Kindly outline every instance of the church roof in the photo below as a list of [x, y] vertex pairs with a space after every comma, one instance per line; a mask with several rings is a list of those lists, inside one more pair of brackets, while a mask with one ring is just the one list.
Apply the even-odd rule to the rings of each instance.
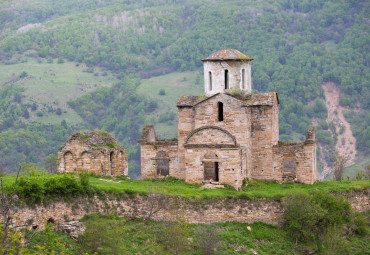
[[201, 60], [204, 61], [220, 61], [237, 60], [252, 61], [253, 59], [245, 55], [239, 51], [234, 49], [222, 49], [211, 54], [211, 55], [204, 59]]
[[[270, 93], [253, 94], [249, 94], [244, 96], [239, 94], [226, 94], [240, 101], [246, 106], [272, 105], [273, 105], [274, 101], [274, 97], [276, 97], [277, 101], [278, 105], [279, 104], [279, 100], [278, 95], [276, 92], [268, 92]], [[180, 97], [177, 103], [177, 107], [192, 107], [200, 103], [216, 96], [217, 95], [221, 94], [222, 93], [217, 93], [209, 97], [201, 96], [184, 96], [184, 95]]]

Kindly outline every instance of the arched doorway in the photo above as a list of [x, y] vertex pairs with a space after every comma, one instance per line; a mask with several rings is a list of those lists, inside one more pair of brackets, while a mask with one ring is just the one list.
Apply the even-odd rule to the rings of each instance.
[[154, 159], [156, 160], [157, 175], [164, 176], [168, 176], [169, 174], [169, 161], [170, 159], [168, 153], [164, 151], [159, 151]]
[[111, 170], [111, 174], [113, 177], [115, 169], [115, 165], [114, 152], [112, 152], [114, 151], [110, 152], [110, 158]]
[[204, 168], [204, 181], [213, 181], [218, 182], [219, 180], [219, 158], [217, 154], [213, 152], [208, 152], [204, 157], [204, 164], [203, 162]]

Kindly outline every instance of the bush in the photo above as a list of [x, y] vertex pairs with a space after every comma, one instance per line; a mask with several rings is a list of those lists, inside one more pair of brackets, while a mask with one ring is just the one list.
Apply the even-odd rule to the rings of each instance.
[[165, 95], [166, 93], [164, 89], [160, 89], [159, 94], [160, 95]]
[[18, 181], [17, 184], [16, 189], [16, 193], [19, 197], [23, 198], [27, 198], [30, 202], [40, 203], [42, 200], [44, 196], [43, 184], [40, 180], [40, 178], [22, 176]]
[[86, 193], [90, 191], [90, 185], [87, 173], [85, 173], [79, 175], [80, 179], [76, 179], [74, 175], [70, 174], [53, 175], [33, 176], [21, 176], [17, 184], [16, 188], [16, 192], [18, 196], [22, 198], [26, 198], [28, 202], [35, 203], [41, 203], [44, 197], [50, 195], [74, 195]]
[[363, 215], [360, 214], [353, 218], [354, 228], [355, 232], [361, 236], [367, 236], [368, 234], [368, 225], [366, 219]]
[[20, 74], [19, 78], [20, 77], [21, 79], [27, 77], [28, 75], [29, 74], [25, 71], [24, 71]]
[[285, 214], [285, 218], [286, 222], [285, 227], [292, 237], [302, 242], [316, 242], [318, 249], [322, 249], [322, 242], [327, 236], [328, 232], [341, 231], [345, 222], [348, 222], [351, 214], [351, 208], [350, 203], [343, 198], [338, 198], [323, 192], [316, 192], [310, 195], [305, 193], [299, 193], [283, 198], [283, 202], [282, 204], [286, 211]]

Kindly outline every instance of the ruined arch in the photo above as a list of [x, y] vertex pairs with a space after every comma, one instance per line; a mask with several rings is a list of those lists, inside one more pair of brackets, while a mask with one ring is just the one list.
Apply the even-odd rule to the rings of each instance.
[[89, 171], [91, 167], [91, 153], [90, 153], [86, 151], [82, 152], [80, 156], [81, 164], [82, 169]]
[[64, 164], [64, 168], [65, 172], [75, 172], [76, 168], [76, 159], [74, 155], [71, 151], [66, 151], [63, 156]]

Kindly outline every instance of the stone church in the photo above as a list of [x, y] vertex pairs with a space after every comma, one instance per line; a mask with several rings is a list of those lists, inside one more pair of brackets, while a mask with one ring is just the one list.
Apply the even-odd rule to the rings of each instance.
[[228, 184], [238, 188], [242, 185], [243, 180], [247, 178], [260, 180], [285, 182], [290, 181], [311, 184], [316, 180], [316, 141], [314, 128], [308, 129], [305, 142], [285, 143], [279, 141], [279, 98], [276, 92], [252, 94], [251, 59], [237, 50], [226, 49], [215, 52], [203, 60], [204, 65], [204, 96], [181, 96], [177, 102], [178, 114], [178, 139], [157, 140], [153, 125], [144, 126], [139, 142], [141, 146], [141, 175], [142, 179], [166, 176], [171, 176], [185, 180], [190, 183], [198, 183], [207, 182]]

